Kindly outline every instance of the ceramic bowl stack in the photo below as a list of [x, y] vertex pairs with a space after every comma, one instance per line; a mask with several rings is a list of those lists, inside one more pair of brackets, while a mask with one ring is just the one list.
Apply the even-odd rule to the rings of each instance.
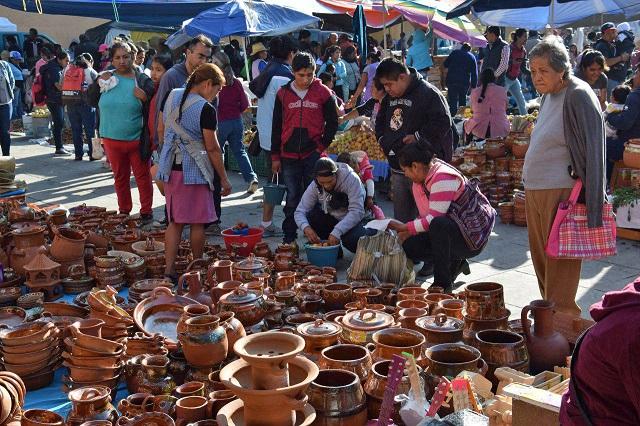
[[168, 355], [168, 351], [164, 344], [164, 338], [159, 334], [155, 334], [152, 336], [148, 336], [141, 332], [137, 332], [134, 336], [130, 337], [125, 340], [125, 352], [123, 356], [123, 360], [126, 361], [136, 356], [145, 354], [154, 355]]
[[14, 373], [6, 371], [0, 371], [0, 424], [5, 425], [5, 424], [10, 425], [14, 418], [17, 418], [21, 413], [24, 405], [27, 388], [21, 378]]
[[125, 280], [129, 286], [136, 281], [144, 279], [146, 275], [146, 266], [143, 258], [130, 252], [117, 250], [110, 250], [107, 254], [111, 256], [115, 256], [120, 257], [124, 266], [125, 276]]
[[89, 291], [93, 288], [94, 284], [94, 279], [91, 277], [85, 274], [84, 268], [79, 267], [78, 265], [73, 265], [69, 270], [68, 276], [62, 280], [62, 284], [64, 289], [64, 294], [78, 294], [84, 292]]
[[159, 287], [166, 287], [172, 290], [173, 286], [172, 283], [163, 278], [164, 279], [145, 279], [134, 282], [129, 288], [128, 299], [130, 303], [138, 303], [145, 298], [150, 296], [154, 288]]
[[527, 226], [526, 212], [525, 207], [525, 192], [521, 191], [517, 191], [514, 195], [514, 210], [513, 223], [518, 226]]
[[[64, 366], [68, 368], [70, 374], [63, 379], [69, 391], [80, 387], [98, 385], [106, 386], [113, 390], [117, 387], [123, 368], [122, 356], [124, 352], [124, 345], [93, 335], [83, 333], [75, 324], [70, 327], [72, 337], [65, 339]], [[90, 332], [101, 335], [101, 328], [95, 328]]]
[[5, 370], [16, 374], [22, 378], [28, 390], [37, 389], [46, 386], [52, 382], [55, 369], [59, 366], [61, 354], [59, 340], [60, 331], [51, 321], [35, 321], [28, 323], [24, 323], [14, 327], [0, 330], [0, 346], [1, 364]]
[[90, 311], [89, 317], [102, 320], [105, 323], [102, 328], [101, 335], [103, 338], [115, 341], [119, 341], [127, 337], [133, 330], [133, 319], [122, 307], [118, 306], [116, 297], [118, 292], [112, 287], [108, 286], [103, 290], [95, 289], [88, 293], [87, 300]]
[[149, 236], [146, 241], [137, 242], [132, 244], [133, 251], [138, 255], [144, 258], [147, 269], [147, 277], [152, 278], [162, 278], [164, 275], [165, 260], [164, 251], [164, 243], [156, 241]]
[[107, 255], [105, 256], [99, 256], [95, 257], [95, 278], [97, 286], [103, 289], [109, 286], [118, 289], [124, 285], [125, 279], [125, 272], [124, 265], [121, 258], [117, 256], [111, 256]]

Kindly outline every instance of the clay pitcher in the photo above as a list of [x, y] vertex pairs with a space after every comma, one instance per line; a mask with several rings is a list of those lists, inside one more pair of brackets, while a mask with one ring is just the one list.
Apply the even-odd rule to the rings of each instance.
[[[213, 302], [211, 297], [206, 292], [202, 292], [202, 285], [199, 271], [190, 271], [180, 276], [178, 283], [178, 293], [183, 294], [187, 297], [192, 299], [211, 308]], [[187, 286], [185, 289], [185, 282]], [[186, 294], [183, 293], [187, 290]]]
[[232, 270], [233, 262], [229, 260], [217, 260], [213, 265], [213, 270], [215, 271], [216, 281], [220, 283], [223, 282], [232, 280]]
[[[554, 303], [549, 301], [541, 300], [536, 300], [531, 302], [528, 306], [524, 307], [521, 313], [521, 317], [530, 358], [530, 368], [531, 374], [537, 374], [545, 370], [553, 371], [553, 367], [565, 365], [567, 356], [571, 354], [568, 340], [553, 328], [553, 313]], [[533, 314], [534, 324], [530, 327], [526, 317], [530, 311]]]
[[200, 304], [191, 304], [183, 307], [183, 312], [177, 324], [176, 329], [177, 333], [186, 331], [185, 323], [187, 319], [203, 315], [210, 315], [210, 309], [208, 306]]
[[218, 316], [220, 319], [220, 324], [224, 329], [226, 333], [228, 342], [228, 347], [233, 349], [235, 342], [241, 338], [246, 336], [246, 331], [242, 323], [235, 317], [235, 313], [229, 311], [219, 312]]
[[193, 366], [202, 368], [211, 367], [221, 362], [226, 358], [228, 350], [228, 340], [224, 328], [220, 326], [220, 317], [213, 315], [203, 315], [185, 320], [185, 331], [177, 334], [182, 347], [185, 357], [188, 363]]
[[214, 303], [218, 303], [218, 302], [222, 296], [233, 291], [241, 286], [243, 282], [230, 280], [228, 281], [224, 281], [219, 283], [215, 286], [211, 288], [210, 293], [212, 299]]

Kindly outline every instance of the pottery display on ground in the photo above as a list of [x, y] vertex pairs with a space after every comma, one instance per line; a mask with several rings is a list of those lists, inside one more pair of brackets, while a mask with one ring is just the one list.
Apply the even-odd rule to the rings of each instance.
[[318, 361], [318, 365], [322, 370], [329, 369], [339, 369], [354, 372], [363, 384], [365, 382], [372, 368], [373, 362], [370, 352], [362, 346], [351, 344], [338, 344], [322, 350]]
[[372, 336], [376, 331], [387, 328], [395, 323], [394, 318], [390, 315], [382, 312], [371, 310], [357, 310], [346, 313], [343, 317], [335, 319], [343, 328], [343, 332], [341, 337], [343, 342], [348, 343], [360, 344], [372, 342]]
[[[541, 300], [534, 300], [521, 311], [521, 320], [523, 327], [530, 360], [530, 370], [532, 374], [537, 374], [543, 371], [553, 371], [553, 367], [565, 365], [567, 356], [571, 355], [569, 344], [566, 338], [560, 333], [554, 330], [553, 325], [553, 313], [554, 303], [549, 301]], [[529, 326], [527, 315], [530, 311], [533, 317], [533, 325]]]
[[315, 380], [311, 382], [307, 392], [309, 403], [316, 410], [316, 419], [313, 425], [332, 426], [338, 425], [351, 426], [357, 426], [364, 425], [367, 420], [367, 411], [366, 396], [360, 380], [354, 372], [336, 369], [328, 370], [321, 370]]
[[117, 421], [118, 415], [116, 409], [111, 403], [111, 389], [104, 386], [90, 386], [88, 387], [83, 387], [70, 391], [68, 395], [72, 405], [71, 409], [67, 415], [66, 421], [66, 425], [71, 426], [79, 426], [85, 422], [96, 420], [107, 420], [113, 422]]
[[474, 346], [480, 350], [483, 359], [489, 367], [486, 376], [496, 387], [499, 380], [494, 375], [495, 369], [501, 367], [508, 367], [525, 373], [529, 373], [529, 360], [528, 353], [524, 338], [514, 332], [502, 330], [484, 330], [476, 333], [476, 340]]
[[315, 321], [301, 324], [297, 326], [296, 331], [305, 341], [305, 347], [304, 352], [306, 356], [313, 360], [317, 360], [322, 350], [337, 343], [340, 335], [342, 332], [342, 327], [336, 323], [326, 322], [321, 319], [316, 319]]
[[228, 341], [226, 331], [220, 324], [220, 317], [213, 315], [201, 315], [186, 319], [184, 323], [184, 331], [178, 332], [178, 338], [183, 350], [186, 359], [189, 364], [198, 368], [211, 367], [225, 360], [228, 350]]

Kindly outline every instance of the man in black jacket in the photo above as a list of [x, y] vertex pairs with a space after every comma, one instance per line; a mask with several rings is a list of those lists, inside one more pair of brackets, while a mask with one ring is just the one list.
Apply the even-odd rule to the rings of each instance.
[[25, 56], [28, 69], [31, 70], [35, 64], [40, 58], [41, 49], [43, 45], [43, 40], [38, 37], [38, 30], [32, 27], [29, 31], [29, 36], [24, 40], [23, 45], [23, 52]]
[[71, 154], [63, 148], [62, 136], [62, 132], [64, 125], [64, 107], [62, 103], [62, 96], [61, 87], [63, 71], [69, 63], [69, 58], [67, 52], [59, 52], [55, 57], [45, 64], [41, 66], [40, 71], [46, 97], [46, 104], [51, 116], [55, 146], [55, 156], [66, 156]]
[[[376, 78], [384, 87], [387, 94], [382, 100], [375, 127], [376, 136], [388, 159], [392, 172], [392, 185], [394, 212], [394, 218], [404, 223], [414, 220], [417, 216], [417, 210], [412, 191], [412, 181], [403, 174], [398, 162], [399, 155], [404, 146], [419, 139], [427, 140], [433, 147], [439, 158], [445, 161], [451, 161], [453, 146], [453, 137], [452, 120], [447, 102], [443, 95], [436, 87], [424, 80], [420, 74], [396, 59], [388, 58], [380, 63], [376, 71]], [[425, 265], [421, 273], [426, 276], [432, 265]]]

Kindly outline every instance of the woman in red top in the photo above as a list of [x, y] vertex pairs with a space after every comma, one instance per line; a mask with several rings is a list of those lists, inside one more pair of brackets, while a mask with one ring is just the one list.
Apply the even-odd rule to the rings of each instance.
[[151, 101], [149, 111], [148, 125], [151, 141], [152, 150], [156, 150], [157, 146], [156, 141], [157, 137], [156, 114], [158, 105], [157, 94], [157, 90], [161, 79], [165, 72], [173, 66], [173, 59], [169, 56], [157, 55], [153, 57], [150, 76], [155, 86], [155, 93]]

